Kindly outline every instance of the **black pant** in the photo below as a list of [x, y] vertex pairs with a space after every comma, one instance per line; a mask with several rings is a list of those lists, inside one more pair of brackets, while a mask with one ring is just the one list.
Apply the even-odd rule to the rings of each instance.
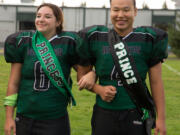
[[95, 105], [93, 110], [93, 114], [91, 122], [92, 130], [92, 135], [146, 135], [145, 128], [144, 124], [142, 123], [141, 118], [139, 114], [136, 109], [124, 110], [117, 110], [119, 111], [114, 110], [104, 109], [96, 105]]
[[70, 135], [70, 127], [68, 114], [62, 117], [57, 119], [47, 120], [36, 120], [29, 118], [23, 116], [19, 114], [17, 114], [16, 119], [16, 135]]

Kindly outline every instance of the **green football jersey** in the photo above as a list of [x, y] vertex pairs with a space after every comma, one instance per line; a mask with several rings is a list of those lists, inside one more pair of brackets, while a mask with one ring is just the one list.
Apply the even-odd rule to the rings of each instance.
[[[17, 108], [17, 113], [21, 114], [24, 116], [29, 117], [35, 119], [51, 119], [58, 118], [64, 115], [67, 111], [68, 99], [51, 83], [49, 79], [45, 74], [35, 53], [32, 47], [32, 38], [35, 32], [36, 31], [28, 31], [24, 32], [21, 32], [13, 34], [8, 37], [5, 42], [5, 58], [7, 62], [14, 63], [23, 63], [21, 74], [21, 79], [19, 87], [18, 95]], [[74, 33], [67, 32], [63, 32], [60, 34], [55, 36], [49, 40], [52, 46], [62, 68], [65, 78], [71, 87], [72, 85], [72, 81], [70, 76], [71, 68], [73, 65], [78, 63], [78, 56], [76, 53], [76, 45], [80, 43], [79, 36]], [[63, 85], [61, 89], [66, 89]]]
[[[117, 92], [115, 97], [112, 102], [107, 102], [103, 101], [99, 95], [96, 96], [96, 103], [100, 106], [107, 109], [111, 109], [118, 110], [134, 108], [136, 107], [124, 88], [117, 71], [113, 61], [112, 54], [111, 56], [108, 40], [108, 33], [109, 29], [104, 26], [91, 26], [80, 31], [79, 34], [83, 40], [83, 44], [80, 44], [77, 49], [78, 53], [81, 58], [80, 65], [94, 65], [95, 67], [96, 73], [99, 79], [99, 84], [104, 86], [108, 85], [112, 85], [116, 87]], [[167, 58], [167, 33], [159, 29], [150, 27], [139, 27], [134, 29], [131, 33], [124, 37], [119, 37], [126, 42], [130, 55], [134, 57], [135, 64], [146, 90], [147, 88], [145, 81], [149, 68], [150, 68], [161, 61], [162, 63], [164, 58]]]

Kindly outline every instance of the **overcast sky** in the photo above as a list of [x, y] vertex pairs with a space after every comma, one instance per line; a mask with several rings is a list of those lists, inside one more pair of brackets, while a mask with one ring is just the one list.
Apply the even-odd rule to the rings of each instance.
[[[56, 4], [58, 4], [60, 7], [63, 1], [66, 6], [81, 6], [79, 5], [83, 2], [86, 2], [86, 6], [89, 7], [101, 7], [105, 5], [107, 7], [109, 7], [109, 0], [36, 0], [35, 5], [39, 5], [40, 4], [44, 1], [44, 2], [48, 2]], [[137, 6], [138, 8], [142, 8], [142, 5], [144, 2], [145, 1], [149, 7], [149, 8], [154, 9], [161, 9], [163, 4], [165, 0], [136, 0]], [[174, 9], [174, 2], [173, 2], [170, 0], [166, 0], [168, 8], [170, 9]], [[3, 0], [6, 3], [20, 4], [20, 1], [22, 0]], [[0, 0], [1, 2], [2, 0]]]

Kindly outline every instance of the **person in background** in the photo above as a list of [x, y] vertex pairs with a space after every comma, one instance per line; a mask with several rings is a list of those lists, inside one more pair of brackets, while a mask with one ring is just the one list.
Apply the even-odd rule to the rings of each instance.
[[[72, 81], [70, 75], [72, 66], [77, 70], [76, 65], [79, 59], [76, 51], [76, 47], [80, 42], [78, 35], [74, 33], [63, 31], [63, 15], [61, 10], [58, 6], [48, 3], [44, 3], [38, 7], [35, 20], [36, 31], [27, 31], [15, 33], [8, 36], [5, 42], [5, 56], [6, 62], [11, 63], [11, 69], [7, 91], [7, 96], [4, 103], [6, 110], [5, 135], [11, 135], [12, 131], [14, 135], [70, 135], [70, 124], [67, 110], [67, 106], [70, 101], [75, 105], [76, 103], [71, 92]], [[16, 105], [17, 107], [15, 121], [13, 117]], [[87, 82], [85, 87], [91, 86], [91, 82]]]
[[[96, 102], [94, 106], [91, 123], [92, 129], [92, 135], [147, 135], [145, 124], [138, 112], [137, 107], [127, 92], [123, 84], [117, 68], [114, 63], [110, 50], [110, 41], [107, 40], [112, 31], [116, 37], [115, 40], [119, 39], [124, 42], [129, 54], [133, 58], [135, 66], [144, 86], [145, 90], [147, 90], [146, 82], [145, 81], [148, 73], [149, 76], [150, 86], [153, 99], [157, 113], [156, 125], [154, 131], [154, 135], [166, 135], [165, 114], [165, 98], [162, 77], [161, 78], [162, 63], [165, 58], [167, 58], [167, 33], [159, 29], [151, 27], [141, 27], [133, 28], [134, 19], [137, 13], [136, 2], [135, 0], [110, 0], [110, 15], [113, 27], [111, 30], [104, 26], [91, 26], [81, 30], [79, 34], [83, 40], [83, 44], [80, 44], [77, 49], [81, 59], [80, 65], [81, 70], [78, 71], [79, 86], [80, 90], [84, 85], [83, 80], [86, 79], [82, 76], [91, 70], [94, 65], [96, 75], [99, 80], [99, 84], [95, 84], [89, 91], [96, 93]], [[130, 77], [134, 76], [134, 72], [128, 64], [129, 59], [125, 59], [118, 62], [122, 65], [126, 72], [126, 76]], [[125, 50], [117, 52], [119, 58], [120, 58], [126, 55], [126, 51]], [[116, 49], [122, 48], [122, 44], [116, 43]], [[134, 83], [136, 80], [131, 79], [129, 83]]]

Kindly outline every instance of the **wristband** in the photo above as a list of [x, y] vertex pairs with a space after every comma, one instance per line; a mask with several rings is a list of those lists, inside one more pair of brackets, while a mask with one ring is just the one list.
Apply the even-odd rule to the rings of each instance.
[[4, 106], [16, 106], [17, 100], [18, 93], [17, 95], [17, 93], [9, 96], [6, 96], [4, 99]]

